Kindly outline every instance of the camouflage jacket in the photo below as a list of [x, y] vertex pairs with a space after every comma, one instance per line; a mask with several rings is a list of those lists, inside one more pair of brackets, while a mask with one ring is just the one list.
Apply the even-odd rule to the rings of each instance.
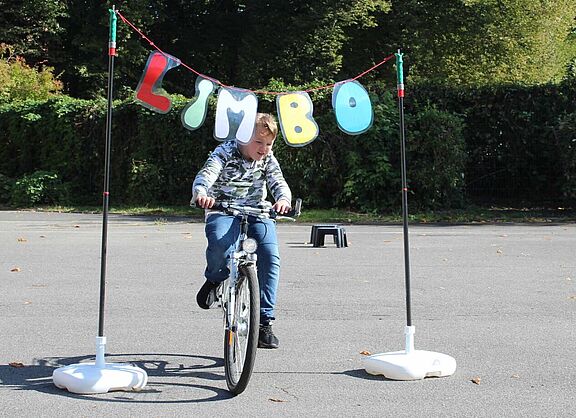
[[239, 149], [236, 141], [227, 141], [216, 148], [211, 154], [202, 168], [195, 177], [192, 188], [193, 196], [191, 202], [195, 202], [197, 195], [206, 195], [219, 200], [233, 201], [237, 204], [252, 206], [264, 205], [266, 207], [271, 207], [271, 203], [266, 201], [268, 187], [275, 201], [283, 199], [291, 203], [291, 191], [285, 180], [278, 162], [271, 151], [262, 161], [249, 161], [244, 158]]

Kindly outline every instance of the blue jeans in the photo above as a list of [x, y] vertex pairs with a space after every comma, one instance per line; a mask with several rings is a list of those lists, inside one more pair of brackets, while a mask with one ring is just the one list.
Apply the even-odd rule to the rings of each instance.
[[[265, 324], [274, 319], [274, 312], [280, 269], [280, 262], [275, 221], [268, 219], [261, 219], [254, 217], [249, 217], [248, 236], [255, 239], [258, 244], [257, 253], [257, 271], [260, 290], [260, 324]], [[229, 276], [228, 257], [234, 252], [240, 232], [240, 219], [231, 215], [217, 214], [211, 214], [206, 221], [205, 231], [208, 242], [206, 253], [207, 266], [205, 272], [206, 279], [216, 283], [224, 281]]]

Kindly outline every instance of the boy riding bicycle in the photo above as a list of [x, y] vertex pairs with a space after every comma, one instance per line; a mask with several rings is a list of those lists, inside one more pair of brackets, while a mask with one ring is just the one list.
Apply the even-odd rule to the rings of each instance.
[[[252, 139], [246, 144], [240, 144], [236, 141], [228, 141], [218, 146], [211, 154], [193, 182], [193, 193], [192, 202], [205, 209], [206, 219], [205, 233], [207, 238], [205, 282], [197, 294], [197, 304], [204, 309], [208, 309], [215, 302], [217, 286], [228, 277], [228, 256], [232, 253], [240, 231], [238, 217], [211, 210], [216, 201], [228, 201], [238, 205], [271, 207], [281, 214], [287, 213], [291, 208], [291, 191], [284, 178], [278, 162], [271, 151], [279, 128], [271, 114], [258, 113]], [[250, 216], [249, 221], [248, 236], [257, 240], [257, 271], [260, 290], [260, 326], [258, 348], [277, 348], [279, 343], [272, 330], [280, 268], [280, 259], [277, 240], [275, 220]], [[276, 203], [273, 205], [266, 200], [268, 187]]]

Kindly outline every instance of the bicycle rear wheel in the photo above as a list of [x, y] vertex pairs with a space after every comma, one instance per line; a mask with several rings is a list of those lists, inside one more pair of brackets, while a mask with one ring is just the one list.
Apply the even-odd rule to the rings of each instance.
[[259, 328], [260, 294], [256, 271], [253, 265], [240, 266], [239, 271], [240, 276], [238, 281], [235, 308], [235, 323], [225, 330], [224, 347], [225, 374], [228, 388], [235, 395], [242, 393], [245, 389], [250, 379], [255, 361]]

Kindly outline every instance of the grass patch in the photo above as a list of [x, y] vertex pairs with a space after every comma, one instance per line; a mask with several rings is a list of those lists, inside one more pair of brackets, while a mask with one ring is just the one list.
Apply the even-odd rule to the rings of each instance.
[[[409, 214], [409, 223], [506, 223], [565, 223], [576, 222], [576, 210], [571, 208], [520, 208], [498, 207], [483, 207], [471, 206], [465, 209], [438, 211], [417, 212]], [[298, 223], [333, 223], [356, 224], [373, 224], [402, 223], [402, 218], [401, 212], [381, 214], [352, 212], [340, 209], [304, 209]], [[156, 217], [163, 220], [172, 217], [188, 217], [192, 219], [203, 220], [203, 210], [186, 206], [114, 206], [109, 209], [111, 214], [119, 214]], [[102, 213], [102, 207], [74, 206], [43, 206], [32, 210], [68, 213]]]

